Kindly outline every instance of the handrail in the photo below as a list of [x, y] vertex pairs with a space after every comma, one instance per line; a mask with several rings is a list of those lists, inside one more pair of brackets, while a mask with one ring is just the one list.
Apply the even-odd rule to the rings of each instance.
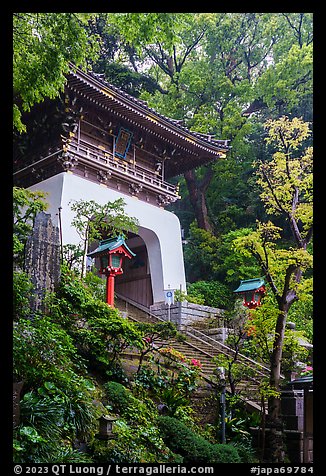
[[[197, 329], [191, 328], [191, 332], [187, 329], [186, 328], [186, 333], [191, 336], [197, 338], [197, 336], [196, 335], [192, 333], [193, 331], [205, 337], [205, 339], [212, 341], [212, 343], [208, 342], [207, 341], [207, 340], [200, 339], [212, 346], [218, 345], [227, 349], [232, 353], [236, 353], [231, 347], [227, 346], [226, 345], [199, 331]], [[237, 354], [240, 358], [250, 362], [252, 364], [256, 366], [260, 367], [265, 371], [269, 373], [270, 372], [270, 368], [265, 366], [245, 355], [240, 353], [237, 353]], [[286, 378], [282, 375], [280, 375], [280, 378], [282, 379]]]
[[130, 304], [146, 313], [151, 317], [163, 322], [167, 322], [164, 319], [158, 316], [157, 316], [149, 310], [149, 308], [129, 298], [124, 296], [117, 292], [115, 292], [116, 296], [121, 299], [125, 301], [129, 304]]
[[[166, 322], [165, 320], [158, 316], [154, 314], [145, 306], [139, 303], [116, 292], [116, 296], [137, 308], [143, 311], [152, 317], [161, 321]], [[226, 353], [226, 351], [236, 352], [234, 350], [227, 346], [215, 340], [196, 330], [198, 333], [203, 335], [222, 347], [224, 347], [226, 350], [222, 350], [222, 353]], [[265, 367], [257, 362], [242, 354], [238, 354], [246, 360], [250, 361], [256, 366], [258, 366], [269, 372], [269, 368]], [[212, 358], [215, 356], [196, 346], [190, 342], [185, 341], [185, 345], [186, 344], [198, 350], [203, 353]], [[250, 398], [245, 397], [244, 400], [246, 403], [260, 410], [260, 405], [254, 401]], [[208, 343], [191, 333], [187, 328], [185, 331], [181, 331], [198, 341]], [[213, 381], [206, 373], [201, 372], [202, 378], [208, 382], [213, 383]], [[263, 376], [266, 376], [266, 374], [257, 369], [256, 370], [257, 373]], [[249, 379], [254, 381], [256, 380], [251, 378]], [[285, 378], [282, 375], [281, 378]], [[209, 345], [213, 345], [209, 343]]]
[[[264, 371], [258, 370], [256, 367], [255, 371], [261, 375], [264, 376], [268, 376], [266, 375], [270, 370], [269, 368], [264, 366], [256, 361], [240, 353], [237, 353], [237, 358], [250, 362], [251, 366], [259, 367]], [[214, 341], [214, 345], [219, 345], [224, 348], [220, 350], [223, 354], [229, 355], [231, 353], [236, 354], [236, 351], [230, 347], [227, 346], [219, 342], [212, 339]], [[186, 328], [186, 334], [200, 341], [213, 347], [213, 344], [212, 344], [193, 334], [189, 331]], [[205, 336], [206, 335], [201, 333], [201, 334]]]
[[[240, 359], [243, 359], [249, 362], [254, 365], [259, 367], [265, 371], [270, 372], [269, 368], [263, 365], [247, 356], [238, 352], [237, 354], [235, 350], [228, 346], [199, 331], [196, 329], [191, 328], [191, 332], [187, 329], [186, 328], [186, 333], [196, 338], [197, 337], [195, 333], [199, 334], [199, 338], [209, 345], [214, 346], [219, 346], [225, 349], [225, 351], [230, 352], [237, 355]], [[205, 340], [203, 338], [204, 336]]]
[[[187, 327], [185, 330], [181, 331], [197, 340], [213, 347], [220, 346], [222, 354], [231, 353], [235, 354], [236, 352], [235, 350], [228, 346], [197, 330], [192, 327], [190, 332]], [[256, 367], [256, 372], [264, 376], [271, 371], [269, 368], [265, 366], [245, 355], [240, 353], [237, 353], [237, 357], [248, 362]], [[155, 318], [161, 321], [166, 322], [165, 320], [158, 316], [152, 313], [147, 307], [140, 304], [135, 301], [120, 294], [116, 293], [117, 297], [123, 300], [145, 312], [150, 316]], [[208, 342], [201, 337], [194, 335], [196, 333], [212, 342]], [[283, 379], [285, 378], [282, 374], [279, 378]], [[208, 352], [202, 351], [208, 355], [210, 355]], [[263, 370], [258, 370], [257, 367], [259, 367]], [[198, 349], [201, 351], [203, 349]]]

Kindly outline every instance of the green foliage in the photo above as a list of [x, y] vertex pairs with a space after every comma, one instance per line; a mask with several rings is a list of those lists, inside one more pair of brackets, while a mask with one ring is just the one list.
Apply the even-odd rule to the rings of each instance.
[[195, 293], [190, 294], [189, 291], [189, 285], [188, 288], [188, 294], [179, 290], [175, 290], [174, 297], [175, 302], [181, 302], [186, 301], [197, 304], [201, 305], [205, 305], [205, 300], [203, 296], [199, 293], [193, 292]]
[[[242, 329], [254, 326], [255, 332], [242, 342], [244, 353], [269, 362], [278, 315], [277, 300], [287, 291], [299, 299], [291, 302], [288, 316], [308, 338], [312, 338], [311, 250], [312, 152], [307, 125], [297, 118], [312, 119], [312, 14], [308, 13], [171, 13], [88, 14], [76, 13], [14, 13], [14, 127], [19, 133], [24, 130], [22, 114], [46, 97], [53, 98], [62, 90], [70, 61], [81, 67], [94, 59], [98, 45], [102, 47], [100, 71], [110, 71], [109, 80], [119, 81], [145, 99], [158, 111], [176, 119], [182, 119], [190, 129], [232, 140], [232, 147], [225, 162], [221, 160], [212, 165], [212, 178], [206, 194], [208, 213], [217, 236], [191, 225], [185, 252], [187, 278], [196, 301], [206, 299], [211, 306], [218, 294], [220, 301], [228, 302], [226, 284], [233, 290], [241, 280], [269, 273], [269, 294]], [[88, 367], [102, 365], [103, 375], [119, 371], [119, 354], [128, 344], [144, 350], [143, 331], [130, 325], [124, 325], [116, 312], [102, 302], [103, 285], [89, 273], [83, 282], [64, 270], [59, 290], [48, 297], [48, 315], [28, 320], [28, 295], [33, 291], [25, 274], [14, 273], [14, 353], [15, 379], [25, 379], [28, 391], [23, 398], [23, 423], [15, 432], [14, 449], [16, 462], [87, 462], [89, 457], [75, 451], [67, 440], [87, 428], [87, 409], [92, 408], [82, 355]], [[121, 388], [111, 389], [112, 403], [125, 416], [115, 424], [117, 439], [106, 443], [94, 441], [94, 458], [99, 462], [202, 462], [239, 461], [238, 455], [221, 445], [213, 445], [186, 431], [177, 420], [192, 421], [185, 402], [196, 385], [195, 372], [170, 352], [177, 362], [164, 357], [171, 370], [164, 369], [156, 362], [158, 371], [142, 366], [133, 389], [143, 396], [141, 400]], [[16, 264], [22, 264], [25, 243], [37, 212], [45, 209], [44, 196], [35, 192], [14, 188], [14, 251]], [[243, 417], [228, 418], [228, 429], [242, 461], [251, 461], [250, 446], [243, 436]], [[146, 392], [168, 406], [176, 419], [160, 424], [175, 446], [169, 450], [163, 442], [156, 425], [157, 409], [145, 398]], [[285, 331], [282, 370], [290, 368], [294, 360], [301, 357], [292, 331]], [[187, 217], [187, 227], [193, 212], [182, 200], [172, 206], [176, 213]], [[65, 257], [72, 267], [87, 250], [68, 249]], [[113, 226], [103, 220], [92, 237], [100, 238]], [[260, 392], [266, 399], [279, 394], [264, 381]], [[92, 228], [98, 209], [96, 205], [82, 224]], [[285, 114], [296, 119], [267, 123], [264, 131], [265, 118], [277, 118]], [[299, 283], [293, 276], [287, 281], [288, 274], [294, 268], [304, 272]], [[200, 187], [206, 170], [200, 167], [195, 173]], [[265, 222], [265, 211], [277, 217], [275, 224]], [[300, 231], [292, 244], [289, 237], [296, 228]], [[259, 194], [266, 207], [264, 211], [257, 199]], [[125, 402], [126, 408], [119, 407], [119, 399]], [[99, 43], [97, 33], [102, 33], [103, 42]], [[277, 149], [272, 158], [270, 150], [276, 145]], [[100, 30], [92, 28], [99, 19]], [[259, 181], [254, 183], [254, 167]], [[147, 75], [146, 92], [142, 90]], [[268, 133], [268, 143], [262, 142]], [[50, 439], [50, 429], [56, 437]], [[258, 156], [262, 162], [254, 164]], [[189, 204], [189, 195], [183, 194]]]
[[161, 348], [163, 346], [162, 342], [175, 337], [179, 335], [175, 326], [172, 322], [163, 322], [154, 324], [148, 323], [139, 323], [137, 326], [140, 331], [143, 335], [143, 347], [140, 351], [139, 365], [138, 367], [137, 374], [141, 369], [142, 363], [145, 356], [150, 353]]
[[62, 91], [66, 80], [65, 74], [69, 71], [69, 61], [84, 68], [89, 60], [94, 59], [99, 48], [98, 37], [94, 35], [90, 36], [87, 31], [86, 26], [94, 14], [76, 13], [61, 13], [52, 12], [48, 13], [13, 13], [13, 78], [14, 100], [14, 128], [21, 132], [26, 129], [22, 121], [22, 113], [30, 110], [33, 105], [42, 101], [47, 97], [54, 98]]
[[184, 463], [194, 464], [207, 463], [236, 463], [241, 461], [237, 451], [235, 447], [230, 445], [214, 444], [210, 443], [202, 437], [197, 435], [183, 423], [172, 417], [164, 416], [160, 416], [157, 420], [163, 439], [169, 446], [171, 450], [181, 455], [184, 459]]
[[91, 242], [97, 239], [101, 239], [103, 231], [117, 237], [125, 231], [137, 231], [137, 219], [128, 217], [124, 211], [125, 203], [123, 199], [119, 198], [113, 202], [109, 202], [103, 205], [98, 204], [93, 200], [88, 201], [82, 200], [76, 200], [71, 203], [71, 210], [77, 213], [71, 223], [75, 228], [83, 241], [86, 239]]
[[[252, 160], [256, 153], [253, 149], [259, 141], [259, 137], [254, 136], [257, 126], [252, 124], [252, 130], [250, 134], [247, 132], [240, 142], [243, 149], [245, 146], [250, 150], [239, 152], [240, 144], [238, 145], [232, 141], [232, 147], [236, 148], [241, 158], [229, 156], [226, 160], [220, 160], [214, 163], [214, 174], [207, 192], [206, 198], [209, 208], [209, 215], [215, 231], [218, 236], [227, 234], [240, 228], [246, 228], [251, 226], [257, 216], [259, 204], [258, 196], [252, 182], [252, 178], [254, 171]], [[258, 134], [261, 135], [264, 131], [259, 129]]]
[[313, 177], [312, 173], [313, 163], [313, 148], [309, 147], [298, 153], [304, 142], [310, 136], [309, 124], [298, 118], [290, 119], [284, 116], [277, 120], [267, 122], [265, 126], [268, 131], [267, 142], [276, 146], [277, 150], [273, 155], [272, 160], [267, 163], [258, 163], [257, 182], [262, 191], [260, 195], [268, 214], [276, 216], [282, 215], [287, 217], [294, 236], [302, 248], [304, 239], [310, 232], [312, 224], [312, 205]]
[[39, 434], [37, 430], [33, 427], [21, 425], [19, 428], [14, 431], [13, 448], [13, 463], [47, 463], [51, 462], [52, 464], [59, 463], [92, 463], [93, 461], [90, 456], [75, 449], [65, 441], [59, 441], [51, 437], [45, 438]]
[[156, 423], [156, 419], [158, 415], [157, 409], [153, 402], [147, 397], [143, 396], [142, 400], [135, 397], [131, 391], [121, 384], [116, 382], [111, 381], [104, 384], [105, 391], [110, 407], [115, 413], [119, 413], [120, 417], [113, 427], [115, 439], [104, 445], [97, 442], [93, 442], [93, 450], [96, 462], [104, 462], [109, 460], [113, 462], [168, 462], [179, 461], [175, 456], [165, 445], [159, 433]]
[[69, 269], [78, 270], [82, 267], [83, 253], [82, 245], [80, 244], [77, 245], [73, 244], [66, 244], [64, 245], [63, 246], [63, 257], [64, 261], [68, 267]]
[[246, 439], [239, 440], [233, 441], [231, 443], [236, 449], [239, 455], [240, 459], [242, 463], [253, 463], [257, 462], [257, 458], [255, 450], [253, 448], [252, 444]]
[[81, 276], [84, 277], [84, 266], [87, 252], [88, 244], [96, 240], [102, 239], [104, 234], [114, 237], [120, 235], [124, 236], [124, 232], [129, 231], [136, 232], [138, 220], [134, 217], [130, 217], [124, 212], [125, 202], [123, 198], [116, 199], [118, 200], [101, 205], [93, 200], [86, 201], [81, 199], [69, 202], [71, 210], [76, 213], [71, 223], [76, 230], [82, 240], [83, 252], [83, 257], [81, 271]]
[[149, 420], [153, 420], [157, 412], [157, 411], [153, 404], [149, 399], [144, 397], [144, 401], [140, 400], [133, 395], [130, 389], [117, 382], [109, 381], [104, 386], [108, 400], [114, 412], [119, 413], [124, 418], [132, 422], [137, 422], [137, 424], [146, 424]]
[[231, 308], [234, 302], [235, 297], [227, 286], [222, 283], [218, 281], [199, 281], [192, 283], [188, 286], [188, 295], [196, 297], [198, 296], [203, 298], [205, 305], [214, 307], [218, 308], [227, 309]]
[[100, 301], [104, 301], [106, 296], [106, 280], [99, 276], [98, 276], [96, 268], [87, 272], [85, 278], [84, 277], [84, 282], [89, 290], [92, 294], [94, 299], [96, 299]]
[[[202, 276], [209, 276], [209, 281], [222, 283], [216, 284], [216, 288], [220, 287], [221, 301], [228, 307], [227, 302], [232, 303], [232, 294], [226, 289], [225, 283], [232, 291], [238, 286], [240, 279], [247, 279], [260, 273], [259, 267], [255, 262], [251, 261], [236, 248], [233, 243], [237, 238], [245, 237], [252, 232], [252, 228], [244, 228], [229, 232], [219, 237], [214, 236], [212, 233], [199, 228], [193, 222], [190, 226], [189, 238], [184, 249], [185, 264], [187, 277], [191, 283], [194, 281], [202, 281]], [[212, 296], [204, 292], [203, 297], [212, 301]], [[188, 294], [193, 295], [189, 290], [193, 289], [192, 284], [188, 288]], [[210, 305], [207, 301], [205, 304]], [[229, 296], [230, 300], [226, 297]]]
[[19, 317], [24, 318], [28, 317], [30, 310], [30, 300], [32, 293], [34, 287], [30, 279], [27, 274], [21, 271], [13, 271], [13, 316], [16, 321]]
[[212, 277], [215, 276], [216, 267], [216, 263], [218, 259], [218, 250], [219, 240], [211, 233], [196, 226], [194, 222], [190, 226], [190, 232], [187, 244], [184, 249], [184, 254], [187, 276], [187, 280], [194, 281], [201, 279], [202, 276], [208, 275]]
[[252, 232], [252, 228], [241, 228], [230, 232], [229, 232], [221, 236], [218, 249], [217, 278], [218, 279], [228, 285], [232, 291], [238, 287], [240, 280], [245, 279], [249, 279], [260, 275], [261, 271], [255, 261], [250, 260], [237, 250], [233, 243], [238, 238], [244, 237], [248, 235]]
[[82, 280], [72, 271], [63, 265], [60, 283], [56, 295], [48, 298], [48, 311], [54, 320], [66, 327], [79, 351], [91, 366], [96, 367], [103, 372], [115, 372], [119, 367], [119, 356], [124, 349], [131, 346], [141, 349], [144, 345], [143, 334], [136, 325], [120, 316], [119, 311], [109, 306], [104, 301], [97, 299], [103, 290], [101, 279], [90, 273]]
[[95, 430], [96, 417], [98, 416], [96, 407], [92, 403], [92, 390], [96, 388], [85, 380], [82, 391], [73, 392], [66, 389], [65, 391], [61, 390], [52, 383], [46, 381], [43, 386], [38, 388], [37, 392], [33, 391], [26, 393], [21, 401], [21, 419], [23, 423], [32, 425], [48, 439], [52, 438], [79, 437], [83, 438], [90, 432]]
[[115, 309], [110, 309], [106, 303], [98, 302], [89, 302], [83, 308], [83, 315], [87, 322], [87, 326], [78, 330], [78, 338], [79, 342], [89, 354], [96, 358], [100, 362], [107, 364], [112, 363], [116, 360], [123, 350], [130, 346], [141, 348], [143, 347], [143, 336], [133, 323], [122, 318]]
[[293, 44], [285, 56], [283, 56], [276, 65], [272, 65], [268, 67], [257, 83], [257, 88], [267, 105], [271, 108], [275, 107], [281, 102], [283, 107], [292, 108], [299, 103], [299, 98], [304, 101], [304, 97], [311, 94], [313, 54], [313, 44], [301, 45]]
[[136, 385], [137, 392], [142, 395], [149, 395], [160, 404], [164, 406], [165, 412], [171, 416], [178, 416], [182, 420], [187, 420], [192, 421], [191, 415], [190, 400], [191, 396], [197, 387], [201, 365], [199, 361], [195, 359], [188, 359], [179, 352], [170, 347], [166, 347], [159, 350], [160, 356], [152, 359], [152, 363], [157, 367], [156, 372], [152, 367], [143, 365], [138, 372], [134, 381]]
[[303, 279], [297, 289], [299, 300], [293, 303], [289, 311], [288, 316], [288, 320], [294, 322], [296, 326], [296, 330], [303, 332], [303, 334], [311, 343], [313, 339], [313, 301], [312, 278]]
[[96, 408], [93, 404], [93, 392], [95, 388], [91, 383], [79, 375], [78, 383], [71, 380], [69, 385], [63, 385], [60, 381], [61, 389], [49, 381], [45, 381], [43, 386], [25, 393], [20, 403], [20, 426], [14, 430], [14, 462], [36, 462], [43, 463], [51, 461], [58, 462], [92, 462], [90, 457], [73, 449], [71, 442], [77, 438], [83, 439], [96, 430], [98, 414]]
[[183, 459], [178, 455], [176, 455], [166, 446], [161, 437], [158, 429], [153, 422], [143, 425], [133, 425], [120, 418], [114, 425], [113, 432], [115, 437], [107, 442], [99, 441], [95, 439], [91, 444], [91, 449], [94, 461], [97, 463], [106, 463], [109, 461], [112, 463], [165, 463], [169, 462], [182, 463]]
[[78, 355], [72, 339], [62, 327], [52, 322], [50, 318], [46, 316], [35, 316], [32, 321], [21, 318], [19, 321], [14, 323], [13, 338], [13, 344], [14, 366], [15, 377], [18, 381], [24, 379], [28, 384], [35, 385], [40, 385], [46, 380], [52, 380], [56, 385], [67, 388], [73, 385], [79, 386], [76, 370], [81, 371], [84, 367]]

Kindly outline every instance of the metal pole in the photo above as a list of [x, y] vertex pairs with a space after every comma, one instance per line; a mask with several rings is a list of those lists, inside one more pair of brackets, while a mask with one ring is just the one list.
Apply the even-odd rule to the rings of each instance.
[[62, 234], [62, 230], [61, 213], [62, 207], [60, 207], [58, 208], [59, 214], [58, 212], [59, 221], [59, 225], [60, 241], [61, 259], [61, 265], [63, 262], [63, 245]]
[[168, 304], [168, 322], [170, 322], [170, 308], [171, 304], [169, 302]]
[[225, 394], [225, 381], [223, 381], [221, 382], [222, 386], [222, 392], [220, 397], [221, 409], [221, 439], [222, 444], [225, 444], [226, 442], [225, 427], [225, 411], [226, 407]]

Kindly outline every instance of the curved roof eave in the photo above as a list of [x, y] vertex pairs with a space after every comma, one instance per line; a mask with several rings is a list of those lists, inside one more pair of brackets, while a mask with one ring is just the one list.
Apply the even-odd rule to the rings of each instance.
[[146, 125], [149, 129], [159, 131], [164, 135], [173, 135], [178, 141], [182, 140], [184, 148], [194, 151], [194, 149], [208, 155], [211, 159], [224, 156], [229, 149], [228, 140], [220, 140], [205, 138], [203, 134], [190, 131], [185, 127], [177, 124], [175, 120], [168, 118], [156, 112], [147, 106], [145, 102], [138, 99], [122, 91], [118, 88], [94, 77], [94, 73], [86, 73], [73, 65], [72, 64], [68, 76], [68, 83], [72, 88], [77, 90], [94, 101], [115, 108], [119, 108], [126, 113], [135, 115], [139, 121]]

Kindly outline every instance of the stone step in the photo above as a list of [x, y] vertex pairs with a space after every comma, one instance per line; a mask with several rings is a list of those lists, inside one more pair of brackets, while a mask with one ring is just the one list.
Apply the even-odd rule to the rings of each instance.
[[[199, 360], [202, 365], [201, 370], [202, 377], [208, 382], [212, 381], [216, 382], [216, 374], [215, 376], [216, 365], [213, 361], [213, 358], [218, 356], [222, 353], [229, 356], [234, 352], [226, 346], [215, 347], [204, 341], [190, 335], [185, 335], [185, 341], [180, 341], [173, 339], [156, 343], [158, 347], [166, 348], [171, 347], [185, 356], [186, 358]], [[250, 410], [261, 411], [258, 390], [258, 385], [263, 375], [259, 375], [259, 369], [255, 363], [248, 360], [246, 364], [256, 371], [257, 375], [256, 379], [248, 379], [237, 384], [237, 389], [246, 402]], [[140, 309], [118, 298], [114, 303], [124, 317], [128, 318], [135, 322], [144, 322], [153, 323], [162, 321], [154, 316], [150, 316]], [[125, 357], [127, 355], [135, 359], [139, 359], [139, 352], [135, 348], [132, 352], [130, 349], [124, 352]]]

